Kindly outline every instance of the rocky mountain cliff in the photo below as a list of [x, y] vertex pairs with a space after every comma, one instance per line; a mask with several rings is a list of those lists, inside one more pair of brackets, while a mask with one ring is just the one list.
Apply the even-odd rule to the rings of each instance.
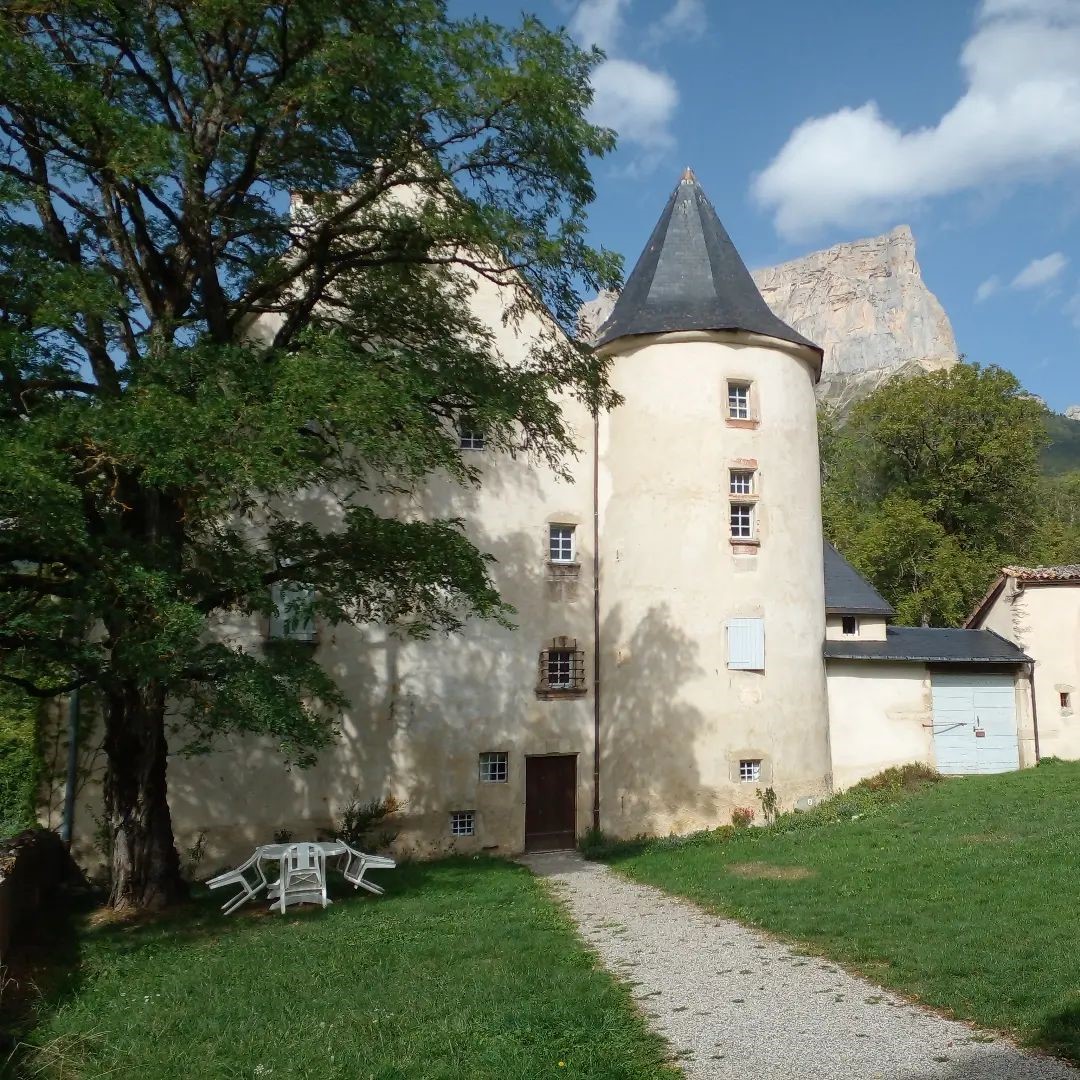
[[[842, 409], [893, 377], [950, 366], [959, 359], [952, 327], [940, 303], [923, 282], [911, 230], [905, 224], [882, 236], [837, 245], [776, 266], [753, 271], [753, 277], [772, 310], [792, 327], [824, 348], [824, 368], [818, 390], [820, 398]], [[615, 295], [603, 295], [583, 306], [581, 314], [582, 331], [592, 336], [610, 312]]]

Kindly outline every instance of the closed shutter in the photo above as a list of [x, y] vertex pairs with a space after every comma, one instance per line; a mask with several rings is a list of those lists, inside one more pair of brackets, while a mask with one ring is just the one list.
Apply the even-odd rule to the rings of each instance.
[[727, 621], [728, 667], [732, 669], [738, 669], [764, 671], [765, 666], [764, 641], [764, 624], [761, 618], [740, 618]]

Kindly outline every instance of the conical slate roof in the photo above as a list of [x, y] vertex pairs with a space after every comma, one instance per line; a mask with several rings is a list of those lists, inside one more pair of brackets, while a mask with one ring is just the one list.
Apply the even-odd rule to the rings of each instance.
[[719, 218], [691, 170], [687, 169], [671, 196], [608, 319], [598, 330], [597, 347], [625, 336], [685, 330], [743, 330], [812, 348], [819, 356], [819, 368], [822, 349], [780, 320], [766, 304]]

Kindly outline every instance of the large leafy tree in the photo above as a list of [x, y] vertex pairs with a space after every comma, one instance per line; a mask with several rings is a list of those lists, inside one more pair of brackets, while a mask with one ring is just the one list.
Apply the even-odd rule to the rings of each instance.
[[820, 424], [823, 474], [823, 514], [826, 533], [895, 606], [901, 621], [959, 625], [1003, 563], [1060, 556], [1074, 535], [1059, 530], [1048, 513], [1045, 482], [1039, 474], [1039, 452], [1046, 439], [1042, 405], [1025, 393], [1013, 375], [1000, 368], [961, 363], [950, 369], [887, 384], [856, 406], [843, 424], [826, 414]]
[[[8, 0], [0, 17], [0, 680], [44, 698], [90, 685], [103, 703], [106, 754], [105, 819], [112, 847], [112, 904], [160, 906], [183, 893], [166, 797], [166, 715], [196, 748], [229, 731], [267, 733], [301, 763], [332, 738], [341, 694], [302, 646], [241, 650], [207, 632], [220, 615], [268, 616], [282, 587], [293, 599], [287, 618], [400, 622], [413, 634], [455, 629], [466, 616], [506, 617], [484, 559], [453, 521], [398, 520], [374, 512], [372, 492], [408, 490], [436, 472], [471, 482], [451, 425], [465, 413], [496, 450], [527, 451], [556, 469], [573, 447], [556, 396], [572, 393], [597, 410], [611, 404], [604, 362], [559, 332], [574, 322], [580, 289], [614, 285], [617, 263], [584, 242], [584, 211], [593, 196], [587, 158], [610, 150], [612, 134], [586, 123], [590, 71], [599, 58], [528, 17], [515, 29], [448, 17], [441, 0]], [[470, 306], [471, 289], [485, 277], [504, 288], [511, 320], [534, 313], [548, 326], [522, 363], [508, 364]], [[289, 496], [315, 488], [334, 494], [335, 525], [322, 530], [288, 515]]]

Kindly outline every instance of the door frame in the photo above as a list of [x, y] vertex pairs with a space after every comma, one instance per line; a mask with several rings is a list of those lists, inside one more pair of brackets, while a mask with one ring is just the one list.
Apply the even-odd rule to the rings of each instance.
[[576, 844], [577, 836], [578, 790], [580, 752], [560, 752], [549, 753], [523, 754], [525, 763], [522, 808], [522, 851], [528, 851], [527, 817], [528, 813], [528, 769], [529, 761], [533, 759], [570, 759], [573, 763], [574, 773], [572, 789], [573, 805], [571, 831], [573, 838], [573, 842], [569, 848], [558, 848], [544, 849], [553, 851], [562, 850], [572, 850]]

